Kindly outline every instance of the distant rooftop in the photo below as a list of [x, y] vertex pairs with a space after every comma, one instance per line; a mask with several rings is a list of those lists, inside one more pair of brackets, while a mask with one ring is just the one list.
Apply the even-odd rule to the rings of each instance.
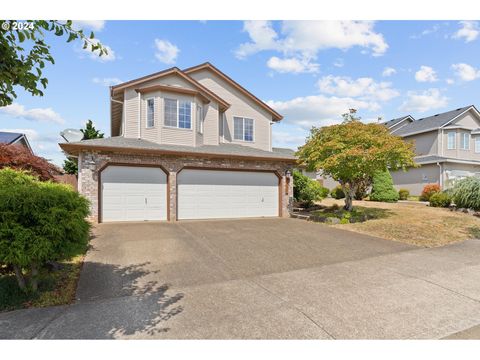
[[[435, 130], [445, 125], [458, 116], [469, 109], [472, 108], [476, 109], [474, 105], [470, 105], [442, 113], [436, 114], [432, 116], [417, 119], [393, 131], [394, 135], [406, 135], [414, 133], [420, 133]], [[387, 125], [393, 122], [393, 124], [397, 123], [406, 117], [391, 120], [384, 123], [386, 125], [390, 127], [394, 125]]]
[[0, 143], [7, 144], [11, 144], [15, 142], [17, 140], [25, 134], [20, 133], [8, 132], [0, 132]]

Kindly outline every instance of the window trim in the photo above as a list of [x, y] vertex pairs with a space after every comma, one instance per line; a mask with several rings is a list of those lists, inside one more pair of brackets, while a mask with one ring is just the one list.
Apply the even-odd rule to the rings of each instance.
[[[196, 116], [195, 118], [197, 127], [197, 131], [198, 133], [203, 135], [204, 131], [204, 110], [202, 105], [198, 103], [195, 103], [196, 107]], [[199, 114], [199, 110], [200, 112], [200, 117]]]
[[[470, 133], [466, 132], [463, 132], [461, 133], [460, 150], [469, 151], [470, 149]], [[465, 139], [468, 139], [468, 141], [465, 141]], [[467, 147], [464, 146], [467, 145]]]
[[[156, 113], [155, 104], [155, 97], [150, 97], [145, 99], [146, 108], [146, 112], [145, 114], [146, 116], [145, 121], [146, 119], [145, 127], [148, 129], [154, 128], [155, 126], [155, 111]], [[153, 102], [153, 120], [152, 118], [153, 125], [151, 126], [149, 126], [148, 115], [149, 114], [148, 110], [148, 104], [149, 100], [152, 100]]]
[[[235, 114], [232, 118], [233, 126], [233, 132], [232, 141], [237, 142], [255, 143], [255, 119], [247, 117], [241, 116], [235, 116]], [[236, 139], [235, 136], [235, 118], [242, 119], [242, 123], [243, 139]], [[252, 120], [252, 140], [245, 140], [245, 119]]]
[[[190, 100], [181, 100], [177, 98], [164, 97], [163, 100], [163, 127], [174, 129], [191, 131], [193, 130], [192, 125], [193, 127], [193, 118], [192, 114], [193, 110], [192, 101]], [[180, 103], [181, 101], [190, 103], [190, 126], [189, 128], [179, 127], [179, 123], [180, 123], [179, 119], [180, 115], [179, 113]], [[165, 117], [166, 111], [166, 101], [164, 100], [169, 100], [176, 101], [176, 126], [168, 125], [166, 125], [165, 121], [166, 115]]]
[[[447, 134], [447, 150], [456, 150], [456, 133], [457, 135], [456, 131], [448, 131]], [[449, 140], [450, 133], [451, 134], [453, 134], [453, 147], [450, 147]]]
[[[473, 138], [475, 138], [474, 141], [474, 152], [476, 153], [480, 153], [480, 135], [478, 135]], [[479, 145], [477, 151], [477, 144]]]

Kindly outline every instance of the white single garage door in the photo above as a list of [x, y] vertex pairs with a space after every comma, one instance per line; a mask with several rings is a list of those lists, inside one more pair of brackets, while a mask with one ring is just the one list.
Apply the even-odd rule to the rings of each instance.
[[274, 217], [279, 215], [279, 207], [278, 178], [274, 173], [262, 172], [232, 171], [186, 169], [177, 174], [178, 219], [236, 218], [253, 217]]
[[167, 176], [161, 168], [145, 167], [113, 166], [112, 165], [104, 169], [101, 174], [101, 191], [102, 201], [101, 205], [102, 213], [102, 221], [106, 222], [113, 221], [133, 221], [156, 220], [167, 220]]

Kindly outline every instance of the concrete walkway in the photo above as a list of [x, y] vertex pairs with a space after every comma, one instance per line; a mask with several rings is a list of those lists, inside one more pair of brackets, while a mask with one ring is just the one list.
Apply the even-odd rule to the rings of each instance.
[[[263, 219], [252, 220], [125, 224], [105, 224], [98, 226], [81, 277], [77, 293], [78, 301], [70, 306], [22, 310], [0, 314], [0, 338], [95, 339], [123, 338], [228, 339], [431, 339], [447, 337], [462, 337], [462, 331], [480, 325], [480, 241], [474, 240], [441, 248], [424, 249], [293, 219]], [[468, 334], [473, 337], [480, 332], [472, 330]]]

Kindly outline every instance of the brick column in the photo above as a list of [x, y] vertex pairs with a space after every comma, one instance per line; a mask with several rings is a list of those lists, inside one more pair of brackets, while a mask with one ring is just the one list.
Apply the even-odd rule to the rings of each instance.
[[176, 179], [177, 173], [174, 171], [170, 171], [169, 174], [169, 210], [168, 208], [169, 216], [169, 221], [173, 222], [177, 220], [176, 211], [177, 213], [177, 200], [176, 202], [177, 193], [176, 195], [177, 189], [177, 183]]

